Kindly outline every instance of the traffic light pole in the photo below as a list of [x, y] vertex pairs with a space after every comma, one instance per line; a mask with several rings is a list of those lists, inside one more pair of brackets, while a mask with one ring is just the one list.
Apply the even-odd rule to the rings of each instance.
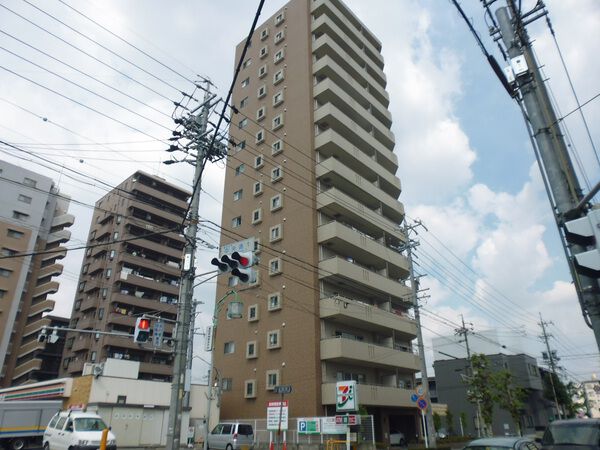
[[[190, 205], [189, 224], [185, 231], [186, 245], [184, 249], [184, 260], [178, 307], [175, 346], [175, 353], [167, 434], [166, 450], [179, 450], [181, 446], [180, 438], [181, 434], [182, 408], [184, 394], [185, 378], [187, 370], [187, 353], [189, 342], [189, 331], [191, 319], [191, 312], [195, 275], [195, 263], [196, 239], [198, 228], [201, 178], [207, 155], [206, 146], [199, 140], [196, 144], [196, 156], [193, 186], [193, 194]], [[207, 83], [202, 110], [196, 121], [198, 128], [197, 136], [202, 138], [206, 131], [209, 111], [209, 105], [212, 98]]]

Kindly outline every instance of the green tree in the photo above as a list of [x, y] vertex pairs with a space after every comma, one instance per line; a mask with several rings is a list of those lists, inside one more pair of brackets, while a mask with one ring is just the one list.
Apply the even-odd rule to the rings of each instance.
[[436, 412], [435, 413], [434, 411], [433, 416], [434, 427], [436, 431], [439, 431], [441, 427], [441, 419], [440, 415]]
[[453, 429], [454, 423], [454, 418], [452, 412], [448, 409], [445, 417], [446, 429], [449, 435], [455, 434], [454, 433], [454, 427]]
[[466, 380], [468, 386], [467, 395], [467, 399], [476, 406], [479, 401], [481, 411], [480, 424], [482, 435], [486, 436], [490, 435], [493, 416], [494, 399], [493, 384], [493, 375], [491, 370], [489, 361], [485, 355], [481, 354], [473, 354], [471, 357], [471, 363], [473, 372]]
[[571, 393], [567, 386], [563, 383], [559, 377], [548, 371], [542, 372], [543, 394], [546, 399], [554, 403], [554, 396], [552, 390], [551, 378], [553, 380], [557, 399], [559, 405], [568, 417], [574, 417], [575, 413], [575, 407], [572, 400]]
[[498, 406], [508, 412], [516, 425], [519, 435], [522, 435], [520, 420], [523, 403], [526, 397], [526, 391], [522, 388], [514, 385], [513, 375], [508, 370], [503, 370], [496, 373], [492, 377], [494, 393], [494, 398]]

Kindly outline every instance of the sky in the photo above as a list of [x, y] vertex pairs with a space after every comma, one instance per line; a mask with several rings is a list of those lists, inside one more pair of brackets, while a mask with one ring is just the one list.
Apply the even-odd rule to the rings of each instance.
[[[519, 109], [502, 88], [451, 1], [433, 0], [349, 0], [345, 2], [382, 42], [399, 167], [403, 191], [400, 197], [410, 221], [420, 220], [416, 265], [424, 295], [422, 312], [427, 362], [432, 365], [432, 337], [452, 335], [463, 317], [476, 333], [493, 329], [498, 351], [523, 351], [541, 359], [540, 312], [549, 323], [550, 345], [557, 351], [568, 379], [583, 380], [600, 371], [598, 348], [582, 316], [527, 132]], [[235, 45], [246, 37], [259, 1], [241, 0], [164, 2], [159, 0], [51, 0], [6, 0], [0, 6], [0, 139], [18, 145], [23, 151], [0, 146], [2, 158], [54, 178], [63, 193], [74, 198], [69, 211], [76, 216], [69, 247], [86, 242], [94, 202], [137, 169], [145, 170], [186, 188], [191, 186], [192, 167], [185, 164], [165, 165], [167, 141], [174, 126], [170, 116], [182, 92], [192, 93], [197, 75], [210, 78], [224, 98], [233, 77]], [[600, 92], [600, 4], [595, 0], [546, 0], [558, 44], [581, 104], [593, 98]], [[600, 98], [581, 108], [589, 125], [589, 136], [577, 111], [563, 121], [584, 191], [597, 182], [600, 169], [593, 147], [600, 137]], [[577, 107], [549, 27], [543, 18], [527, 27], [561, 117]], [[199, 309], [194, 378], [203, 380], [209, 355], [202, 351], [204, 327], [211, 322], [215, 293], [214, 280], [200, 285], [194, 295], [202, 304]], [[204, 173], [201, 217], [220, 223], [224, 170], [223, 162], [210, 165]], [[66, 257], [55, 314], [70, 315], [83, 253], [75, 250]], [[464, 9], [488, 50], [505, 66], [490, 36], [480, 1], [462, 1]], [[201, 248], [197, 260], [198, 272], [208, 272], [215, 249]], [[284, 5], [284, 0], [266, 0], [259, 24]], [[203, 227], [199, 237], [217, 247], [219, 234]], [[70, 8], [69, 4], [124, 39], [117, 39]], [[536, 2], [523, 0], [524, 10]]]

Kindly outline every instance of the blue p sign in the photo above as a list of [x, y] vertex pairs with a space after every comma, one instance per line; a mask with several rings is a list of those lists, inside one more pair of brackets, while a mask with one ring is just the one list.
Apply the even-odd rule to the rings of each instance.
[[302, 420], [298, 422], [298, 432], [301, 433], [306, 433], [307, 429], [307, 421], [303, 420]]

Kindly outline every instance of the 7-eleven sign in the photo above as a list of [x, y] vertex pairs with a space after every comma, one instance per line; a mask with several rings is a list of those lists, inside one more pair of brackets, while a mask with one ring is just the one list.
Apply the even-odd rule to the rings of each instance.
[[336, 412], [354, 411], [358, 410], [357, 390], [356, 381], [344, 381], [336, 383]]

